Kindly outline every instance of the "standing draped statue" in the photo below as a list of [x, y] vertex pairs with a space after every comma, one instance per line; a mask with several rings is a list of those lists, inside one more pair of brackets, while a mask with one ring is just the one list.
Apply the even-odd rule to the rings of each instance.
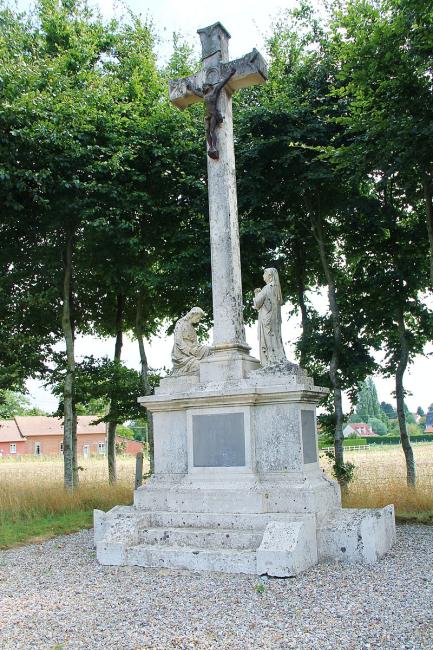
[[178, 320], [175, 326], [174, 335], [174, 343], [172, 353], [173, 370], [172, 375], [195, 374], [199, 372], [199, 360], [209, 355], [210, 351], [209, 346], [198, 344], [197, 334], [194, 325], [199, 323], [205, 314], [203, 310], [199, 307], [193, 307], [186, 315]]
[[287, 360], [283, 344], [281, 332], [281, 313], [282, 297], [280, 284], [277, 270], [274, 268], [266, 268], [264, 272], [263, 278], [266, 284], [262, 289], [255, 288], [254, 305], [258, 312], [258, 331], [261, 365], [265, 366]]

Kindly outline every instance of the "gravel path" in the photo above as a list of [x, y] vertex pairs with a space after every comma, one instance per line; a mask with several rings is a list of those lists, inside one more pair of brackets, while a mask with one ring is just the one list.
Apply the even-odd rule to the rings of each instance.
[[191, 648], [334, 650], [368, 649], [395, 650], [405, 649], [428, 650], [433, 649], [433, 528], [418, 526], [399, 527], [397, 546], [378, 564], [371, 566], [333, 564], [319, 565], [296, 579], [263, 579], [264, 591], [260, 594], [256, 588], [259, 581], [257, 577], [126, 567], [104, 567], [97, 564], [92, 544], [92, 531], [85, 531], [39, 544], [0, 552], [0, 650], [129, 650]]

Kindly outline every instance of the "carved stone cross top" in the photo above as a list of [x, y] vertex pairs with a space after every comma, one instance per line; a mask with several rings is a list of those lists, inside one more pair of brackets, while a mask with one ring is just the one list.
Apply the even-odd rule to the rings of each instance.
[[206, 109], [206, 134], [208, 146], [208, 188], [211, 247], [214, 335], [213, 352], [237, 350], [244, 355], [249, 349], [246, 344], [242, 310], [242, 292], [234, 149], [232, 111], [232, 93], [241, 88], [266, 82], [267, 76], [267, 66], [262, 56], [255, 49], [240, 59], [229, 61], [228, 44], [230, 35], [220, 22], [197, 31], [201, 39], [203, 68], [194, 75], [171, 81], [169, 87], [170, 100], [181, 110], [198, 101], [204, 101]]
[[215, 24], [198, 30], [202, 45], [202, 59], [204, 66], [197, 74], [171, 81], [169, 89], [170, 100], [181, 110], [196, 102], [203, 100], [207, 108], [208, 153], [211, 158], [218, 159], [220, 153], [216, 147], [216, 133], [218, 125], [222, 123], [224, 119], [223, 108], [224, 98], [218, 99], [224, 87], [230, 98], [234, 90], [266, 82], [267, 76], [267, 67], [263, 58], [256, 49], [237, 60], [228, 61], [228, 42], [230, 35], [220, 23]]

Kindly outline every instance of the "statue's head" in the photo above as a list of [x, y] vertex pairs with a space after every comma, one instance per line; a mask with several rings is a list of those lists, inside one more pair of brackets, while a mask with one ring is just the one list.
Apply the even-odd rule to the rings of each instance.
[[205, 316], [205, 312], [199, 307], [194, 307], [187, 313], [186, 317], [194, 324], [198, 323]]
[[267, 285], [268, 284], [275, 281], [276, 280], [278, 280], [278, 273], [276, 269], [271, 267], [272, 268], [266, 268], [264, 271], [263, 278]]
[[276, 298], [278, 304], [283, 304], [281, 289], [278, 273], [277, 269], [272, 267], [264, 270], [263, 278], [267, 285], [271, 284], [273, 288], [273, 292]]

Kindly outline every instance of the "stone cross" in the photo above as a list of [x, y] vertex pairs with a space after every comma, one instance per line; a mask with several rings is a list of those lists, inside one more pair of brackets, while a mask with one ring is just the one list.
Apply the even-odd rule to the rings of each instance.
[[[207, 159], [212, 278], [214, 329], [213, 351], [237, 350], [244, 353], [250, 349], [246, 344], [242, 308], [242, 292], [234, 149], [232, 111], [232, 93], [241, 88], [265, 82], [267, 78], [267, 68], [264, 59], [255, 49], [240, 59], [229, 61], [228, 42], [230, 35], [219, 22], [197, 31], [201, 39], [203, 68], [194, 75], [170, 82], [170, 100], [181, 110], [196, 102], [206, 100], [206, 93], [213, 89], [218, 91], [216, 108], [218, 115], [215, 131], [217, 151], [210, 149]], [[209, 119], [207, 119], [207, 129], [209, 137]]]

